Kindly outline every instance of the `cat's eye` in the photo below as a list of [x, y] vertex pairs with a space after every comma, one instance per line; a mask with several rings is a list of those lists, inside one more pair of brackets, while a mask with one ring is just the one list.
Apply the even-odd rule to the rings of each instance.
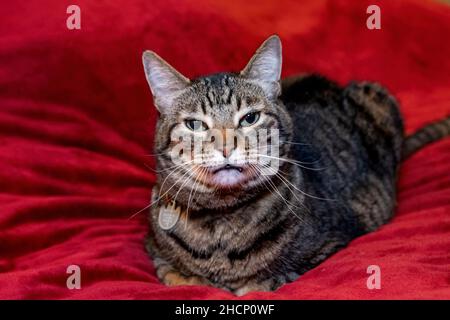
[[195, 119], [187, 119], [186, 121], [185, 119], [185, 124], [190, 130], [198, 132], [200, 131], [204, 131], [208, 129], [208, 127], [203, 121]]
[[250, 126], [254, 124], [258, 121], [260, 117], [260, 113], [258, 112], [252, 112], [247, 114], [243, 117], [241, 119], [239, 122], [239, 124], [241, 127], [245, 127]]

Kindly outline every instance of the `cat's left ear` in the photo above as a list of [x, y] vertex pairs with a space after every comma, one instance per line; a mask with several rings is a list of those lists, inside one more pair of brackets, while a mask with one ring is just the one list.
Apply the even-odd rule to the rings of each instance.
[[245, 68], [241, 71], [241, 75], [246, 78], [253, 81], [263, 88], [264, 91], [269, 98], [275, 98], [279, 96], [280, 92], [280, 80], [282, 64], [282, 48], [280, 39], [277, 35], [273, 35], [266, 40], [258, 49]]
[[185, 77], [155, 53], [151, 51], [145, 51], [143, 54], [143, 63], [146, 77], [152, 93], [153, 95], [155, 105], [159, 112], [164, 113], [170, 113], [173, 108], [174, 100], [180, 95], [182, 91], [188, 87], [190, 80]]

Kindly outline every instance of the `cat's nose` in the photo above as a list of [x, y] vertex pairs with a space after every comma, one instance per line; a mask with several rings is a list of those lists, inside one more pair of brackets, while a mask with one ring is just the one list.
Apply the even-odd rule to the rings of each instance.
[[231, 148], [227, 147], [223, 147], [222, 152], [224, 158], [228, 158], [231, 153]]

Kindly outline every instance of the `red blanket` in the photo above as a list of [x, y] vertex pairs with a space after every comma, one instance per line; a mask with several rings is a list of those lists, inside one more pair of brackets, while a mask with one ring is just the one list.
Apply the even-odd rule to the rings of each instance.
[[[352, 79], [377, 81], [388, 87], [399, 99], [408, 132], [450, 113], [450, 6], [426, 1], [304, 1], [289, 0], [248, 2], [221, 1], [81, 1], [75, 1], [81, 9], [81, 30], [68, 30], [66, 25], [68, 1], [21, 0], [1, 3], [0, 21], [0, 298], [55, 299], [149, 299], [234, 298], [230, 293], [211, 287], [165, 287], [158, 282], [153, 265], [144, 248], [144, 239], [148, 231], [146, 211], [129, 220], [131, 215], [149, 203], [151, 188], [155, 178], [151, 169], [155, 161], [150, 157], [156, 114], [142, 69], [141, 54], [144, 49], [153, 49], [188, 76], [242, 68], [263, 39], [274, 33], [280, 34], [284, 47], [284, 76], [305, 72], [319, 72], [344, 84]], [[399, 182], [398, 207], [395, 218], [378, 231], [354, 240], [350, 245], [295, 281], [272, 293], [251, 293], [245, 298], [306, 299], [313, 298], [342, 299], [365, 298], [450, 298], [450, 138], [427, 147], [403, 164]], [[375, 2], [381, 7], [381, 30], [368, 30], [366, 8]], [[366, 285], [368, 265], [379, 265], [381, 272], [381, 289], [369, 290]], [[68, 290], [66, 268], [77, 264], [81, 270], [81, 289]]]

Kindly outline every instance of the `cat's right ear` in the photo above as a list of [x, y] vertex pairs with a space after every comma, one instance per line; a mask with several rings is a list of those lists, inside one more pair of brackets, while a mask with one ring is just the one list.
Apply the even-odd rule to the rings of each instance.
[[143, 54], [143, 62], [146, 78], [150, 87], [154, 100], [154, 104], [160, 113], [170, 113], [173, 105], [174, 99], [179, 96], [184, 89], [186, 89], [190, 82], [190, 80], [181, 74], [155, 53], [147, 50]]

